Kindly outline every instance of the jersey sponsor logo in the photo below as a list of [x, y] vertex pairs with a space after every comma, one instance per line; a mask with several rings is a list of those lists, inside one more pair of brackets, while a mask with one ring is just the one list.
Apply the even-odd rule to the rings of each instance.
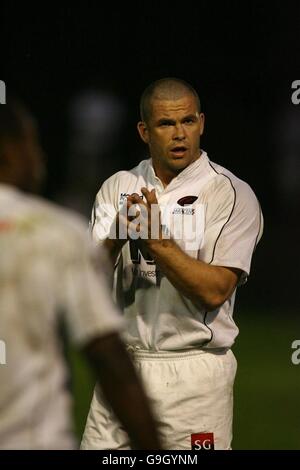
[[161, 211], [162, 217], [162, 224], [169, 228], [169, 232], [174, 239], [179, 241], [186, 251], [193, 250], [197, 250], [201, 248], [203, 243], [204, 238], [205, 216], [205, 208], [204, 204], [198, 204], [193, 207], [189, 206], [181, 207], [174, 203], [172, 206], [166, 206], [164, 210]]
[[155, 262], [144, 245], [140, 244], [138, 247], [137, 243], [133, 240], [129, 241], [130, 250], [130, 254], [132, 263], [135, 264], [140, 265], [141, 261], [142, 257], [143, 258], [147, 265], [153, 265], [156, 263]]
[[196, 196], [192, 196], [193, 195], [189, 196], [185, 196], [181, 198], [177, 201], [177, 204], [181, 206], [191, 205], [199, 198]]
[[[132, 273], [134, 277], [138, 277], [150, 280], [148, 281], [154, 283], [158, 285], [160, 284], [161, 274], [159, 270], [156, 266], [155, 262], [143, 245], [138, 248], [137, 243], [132, 240], [131, 239], [129, 243], [130, 249], [130, 254], [132, 265]], [[142, 269], [141, 266], [144, 261], [149, 269]]]
[[195, 209], [193, 208], [188, 208], [190, 207], [184, 208], [185, 207], [181, 207], [179, 208], [174, 208], [172, 214], [175, 215], [180, 215], [178, 214], [185, 215], [194, 215], [195, 213]]
[[157, 272], [155, 269], [154, 271], [150, 270], [146, 271], [144, 270], [140, 270], [139, 273], [140, 276], [146, 278], [156, 278], [157, 274]]
[[194, 433], [196, 434], [191, 434], [191, 449], [194, 450], [214, 450], [214, 433]]
[[[128, 193], [122, 192], [120, 194], [119, 204], [123, 204], [124, 202], [127, 198], [127, 197], [133, 195]], [[137, 194], [139, 195], [138, 196], [142, 199], [143, 199], [143, 197], [145, 196]], [[133, 193], [136, 194], [138, 193]]]
[[173, 209], [172, 214], [175, 215], [194, 215], [195, 213], [195, 209], [190, 207], [185, 207], [191, 205], [199, 198], [196, 196], [191, 195], [189, 196], [185, 196], [181, 198], [177, 201], [177, 204], [182, 207], [177, 207]]

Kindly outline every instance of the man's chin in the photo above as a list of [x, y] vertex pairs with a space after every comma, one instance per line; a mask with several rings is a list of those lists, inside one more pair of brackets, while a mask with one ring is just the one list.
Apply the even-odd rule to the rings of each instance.
[[180, 158], [176, 157], [178, 158], [173, 158], [170, 163], [170, 165], [174, 171], [181, 171], [186, 168], [189, 164], [189, 161], [185, 158]]

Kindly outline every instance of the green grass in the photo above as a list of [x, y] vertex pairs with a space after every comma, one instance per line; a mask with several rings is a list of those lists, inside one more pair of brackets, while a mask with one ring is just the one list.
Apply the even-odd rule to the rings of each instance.
[[[300, 339], [300, 322], [296, 315], [285, 315], [281, 317], [270, 312], [258, 314], [251, 312], [239, 311], [237, 317], [240, 330], [240, 334], [233, 349], [238, 361], [238, 369], [235, 386], [234, 433], [233, 449], [300, 449], [300, 366], [293, 365], [291, 361], [291, 344], [293, 340]], [[76, 432], [79, 438], [82, 434], [92, 395], [94, 380], [85, 363], [79, 354], [72, 351], [71, 358], [73, 370], [73, 384], [75, 400], [74, 415]]]
[[82, 354], [72, 349], [70, 349], [69, 359], [71, 363], [72, 375], [72, 386], [74, 397], [74, 402], [73, 413], [75, 432], [79, 441], [80, 441], [83, 433], [90, 404], [93, 394], [95, 379], [93, 374]]
[[239, 364], [235, 387], [234, 438], [233, 447], [237, 449], [300, 449], [300, 366], [293, 365], [291, 361], [292, 350], [291, 345], [294, 339], [300, 339], [300, 322], [296, 315], [290, 316], [287, 312], [282, 316], [261, 313], [259, 317], [250, 312], [241, 312], [239, 316], [240, 334], [234, 349]]

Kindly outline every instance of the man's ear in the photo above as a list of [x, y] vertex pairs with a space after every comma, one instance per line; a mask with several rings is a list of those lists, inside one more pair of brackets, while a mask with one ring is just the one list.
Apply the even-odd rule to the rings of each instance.
[[147, 127], [144, 121], [140, 121], [139, 123], [138, 121], [137, 127], [139, 134], [144, 143], [148, 144], [149, 142], [149, 135]]
[[200, 136], [202, 136], [204, 131], [205, 123], [205, 115], [202, 113], [201, 112], [199, 116], [200, 126]]

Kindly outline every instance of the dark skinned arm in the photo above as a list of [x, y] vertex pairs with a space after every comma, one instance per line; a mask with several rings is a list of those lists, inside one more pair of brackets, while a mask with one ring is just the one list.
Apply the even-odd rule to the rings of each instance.
[[154, 418], [150, 409], [148, 401], [140, 381], [138, 378], [134, 367], [123, 343], [117, 334], [111, 334], [104, 337], [97, 338], [87, 345], [84, 350], [87, 357], [95, 372], [104, 394], [108, 402], [111, 406], [115, 414], [126, 430], [131, 440], [133, 448], [146, 450], [161, 449], [158, 433]]

